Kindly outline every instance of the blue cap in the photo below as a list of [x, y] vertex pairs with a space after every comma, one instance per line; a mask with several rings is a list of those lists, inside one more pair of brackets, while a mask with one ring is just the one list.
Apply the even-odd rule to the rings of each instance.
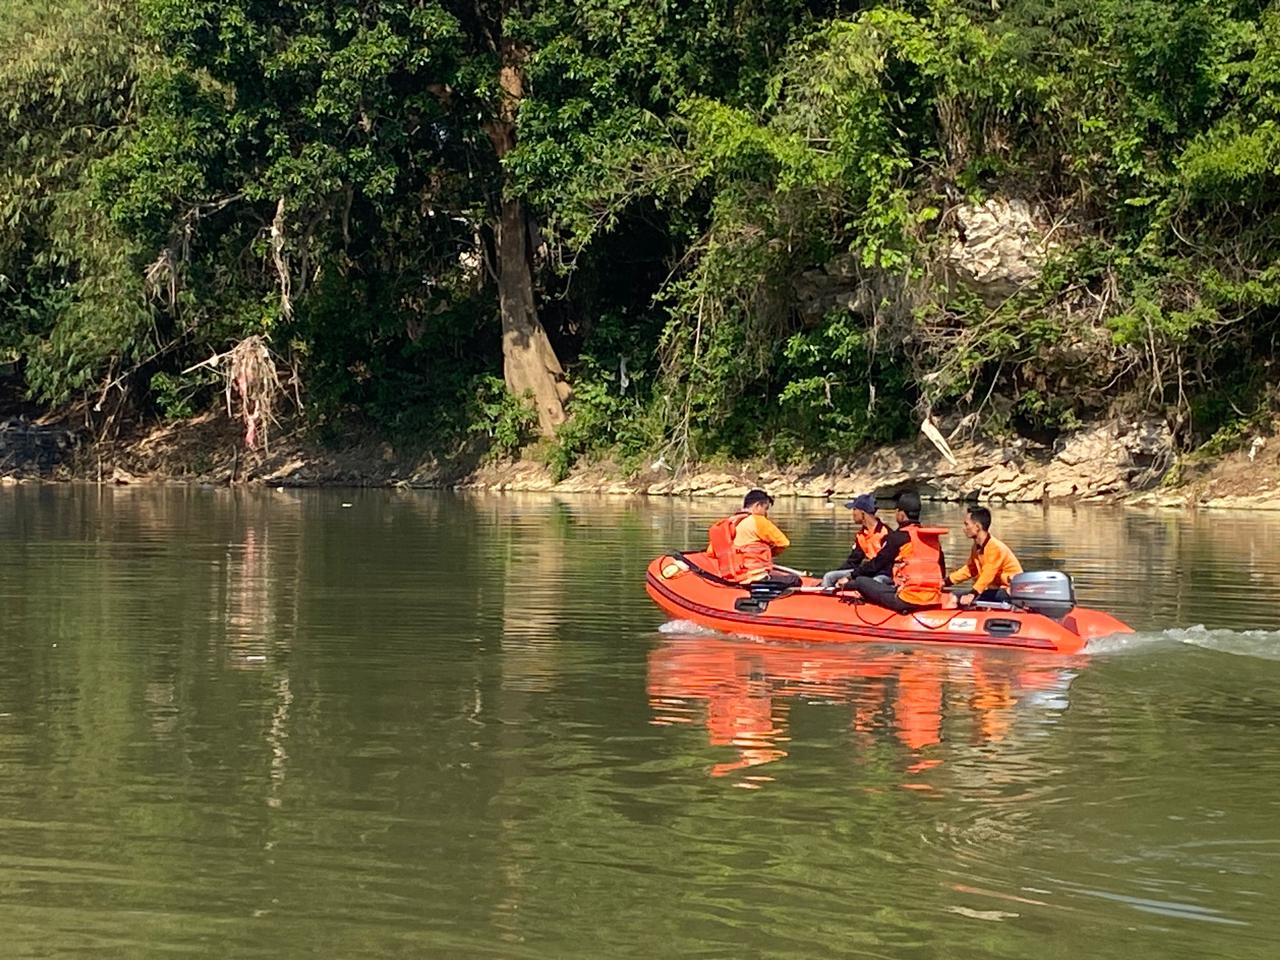
[[870, 514], [876, 514], [877, 510], [877, 505], [875, 497], [869, 494], [862, 494], [845, 503], [846, 509], [858, 509]]

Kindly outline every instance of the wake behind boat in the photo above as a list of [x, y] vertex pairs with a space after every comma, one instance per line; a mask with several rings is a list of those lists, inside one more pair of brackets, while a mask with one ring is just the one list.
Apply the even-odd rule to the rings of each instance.
[[1009, 603], [979, 603], [962, 608], [953, 595], [944, 595], [940, 605], [901, 613], [861, 601], [845, 593], [822, 591], [817, 579], [804, 578], [800, 587], [783, 587], [767, 581], [753, 584], [735, 582], [719, 577], [717, 561], [703, 552], [674, 552], [655, 558], [647, 569], [646, 588], [651, 598], [673, 618], [685, 619], [723, 632], [813, 642], [864, 642], [934, 644], [961, 644], [1069, 654], [1080, 653], [1091, 638], [1133, 632], [1130, 627], [1105, 612], [1077, 606], [1070, 578], [1059, 572], [1026, 573], [1012, 579]]

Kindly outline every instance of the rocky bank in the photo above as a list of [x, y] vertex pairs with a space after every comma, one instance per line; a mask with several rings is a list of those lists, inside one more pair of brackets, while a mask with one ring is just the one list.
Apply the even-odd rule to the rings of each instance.
[[0, 478], [9, 483], [31, 480], [84, 480], [122, 484], [142, 482], [191, 482], [221, 485], [246, 483], [279, 486], [387, 486], [552, 492], [737, 497], [752, 486], [763, 486], [776, 496], [839, 497], [867, 491], [886, 497], [908, 486], [935, 500], [980, 500], [990, 502], [1125, 501], [1154, 506], [1235, 506], [1280, 510], [1280, 441], [1259, 435], [1242, 450], [1210, 463], [1179, 462], [1166, 425], [1156, 420], [1115, 420], [1066, 435], [1051, 447], [1022, 438], [1007, 440], [949, 435], [954, 464], [924, 437], [845, 458], [832, 458], [802, 467], [752, 463], [674, 468], [660, 458], [638, 473], [627, 474], [609, 462], [583, 466], [557, 483], [544, 465], [533, 460], [483, 462], [462, 453], [447, 461], [414, 451], [400, 450], [380, 439], [355, 437], [329, 447], [298, 433], [277, 435], [268, 451], [244, 452], [234, 423], [211, 413], [194, 420], [156, 427], [122, 440], [95, 443], [63, 425], [43, 424], [15, 416], [0, 422]]

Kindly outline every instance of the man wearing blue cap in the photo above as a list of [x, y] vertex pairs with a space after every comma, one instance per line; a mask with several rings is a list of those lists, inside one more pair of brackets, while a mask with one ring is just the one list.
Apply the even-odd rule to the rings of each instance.
[[848, 580], [859, 566], [879, 553], [889, 529], [877, 516], [877, 502], [872, 494], [862, 494], [845, 503], [845, 508], [852, 510], [852, 518], [857, 528], [855, 540], [850, 553], [841, 569], [832, 570], [823, 575], [823, 588], [834, 589], [841, 580]]

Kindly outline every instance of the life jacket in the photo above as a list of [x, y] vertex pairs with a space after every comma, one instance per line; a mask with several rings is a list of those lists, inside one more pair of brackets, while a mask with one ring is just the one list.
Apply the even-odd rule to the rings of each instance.
[[861, 551], [863, 557], [867, 559], [874, 558], [880, 552], [889, 530], [885, 524], [878, 522], [876, 527], [869, 531], [864, 527], [859, 527], [855, 540], [855, 544]]
[[735, 545], [737, 529], [741, 522], [752, 514], [743, 510], [712, 524], [708, 531], [710, 550], [717, 563], [719, 576], [725, 579], [741, 582], [748, 582], [764, 578], [773, 567], [773, 555], [771, 545], [761, 540], [742, 546]]
[[893, 567], [893, 578], [899, 599], [907, 603], [919, 605], [938, 604], [942, 594], [943, 578], [941, 567], [942, 553], [938, 538], [947, 532], [946, 528], [923, 527], [913, 523], [904, 528], [910, 540], [900, 548]]

